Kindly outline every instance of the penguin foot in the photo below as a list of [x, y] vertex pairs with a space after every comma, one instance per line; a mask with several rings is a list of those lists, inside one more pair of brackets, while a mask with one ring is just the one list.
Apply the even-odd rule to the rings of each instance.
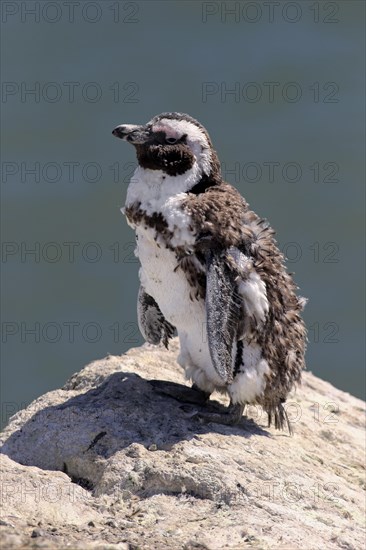
[[201, 405], [206, 403], [209, 399], [210, 393], [204, 391], [199, 388], [194, 384], [191, 388], [177, 383], [167, 381], [159, 380], [153, 380], [149, 382], [153, 387], [156, 392], [160, 394], [169, 396], [179, 401], [189, 403]]
[[242, 417], [245, 405], [240, 404], [236, 404], [230, 403], [229, 407], [227, 408], [226, 412], [221, 413], [217, 412], [212, 413], [210, 412], [198, 413], [193, 416], [194, 419], [196, 419], [202, 423], [207, 423], [211, 422], [224, 425], [233, 426], [239, 423]]

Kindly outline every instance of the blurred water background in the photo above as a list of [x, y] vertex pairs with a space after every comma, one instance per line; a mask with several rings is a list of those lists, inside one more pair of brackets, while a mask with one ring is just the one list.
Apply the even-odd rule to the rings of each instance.
[[2, 2], [2, 11], [2, 371], [2, 422], [42, 393], [61, 386], [69, 376], [90, 361], [110, 353], [119, 354], [143, 342], [136, 325], [137, 262], [133, 255], [134, 237], [120, 212], [135, 161], [133, 148], [113, 138], [110, 131], [119, 123], [143, 123], [162, 111], [186, 111], [206, 125], [222, 162], [225, 178], [237, 187], [257, 213], [270, 220], [302, 294], [310, 299], [304, 314], [309, 329], [308, 368], [320, 377], [357, 396], [365, 398], [364, 357], [364, 213], [364, 3], [359, 1], [315, 2], [199, 2], [109, 1], [97, 2]]

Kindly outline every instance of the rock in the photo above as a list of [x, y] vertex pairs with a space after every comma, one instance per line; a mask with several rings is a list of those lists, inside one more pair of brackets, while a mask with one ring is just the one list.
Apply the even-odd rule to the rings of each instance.
[[[1, 436], [2, 506], [0, 527], [3, 548], [77, 548], [91, 550], [183, 549], [256, 548], [358, 549], [364, 546], [364, 423], [365, 403], [337, 389], [309, 373], [304, 373], [303, 383], [287, 402], [286, 407], [295, 431], [294, 436], [268, 428], [266, 415], [261, 409], [251, 406], [237, 427], [198, 423], [192, 416], [197, 406], [189, 407], [154, 391], [148, 380], [161, 379], [183, 383], [182, 373], [176, 362], [178, 344], [174, 340], [170, 351], [148, 345], [131, 350], [121, 357], [109, 357], [92, 363], [71, 378], [62, 389], [47, 393], [13, 417]], [[226, 398], [215, 394], [211, 399], [227, 405]]]

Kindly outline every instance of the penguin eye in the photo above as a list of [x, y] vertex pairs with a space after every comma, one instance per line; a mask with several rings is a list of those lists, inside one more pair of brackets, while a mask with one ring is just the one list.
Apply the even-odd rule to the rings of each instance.
[[167, 137], [166, 140], [167, 143], [170, 144], [175, 144], [178, 140], [177, 138], [169, 137]]

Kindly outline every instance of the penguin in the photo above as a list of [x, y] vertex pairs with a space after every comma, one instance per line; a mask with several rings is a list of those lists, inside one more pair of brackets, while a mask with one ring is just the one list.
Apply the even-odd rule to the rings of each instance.
[[147, 342], [168, 347], [170, 338], [178, 334], [180, 351], [177, 361], [192, 384], [191, 388], [167, 382], [155, 381], [163, 392], [179, 400], [205, 404], [215, 390], [229, 395], [230, 403], [224, 412], [200, 412], [195, 415], [200, 421], [234, 425], [240, 421], [247, 404], [259, 404], [268, 413], [268, 424], [280, 429], [286, 427], [292, 432], [284, 404], [289, 393], [301, 380], [301, 373], [305, 367], [306, 329], [300, 313], [307, 301], [296, 293], [297, 287], [285, 266], [285, 260], [277, 245], [273, 230], [267, 221], [259, 217], [235, 188], [222, 178], [219, 160], [208, 133], [201, 123], [185, 113], [167, 112], [154, 117], [145, 125], [121, 124], [112, 131], [113, 135], [132, 144], [135, 148], [138, 164], [129, 184], [123, 213], [136, 235], [136, 254], [140, 261], [137, 316], [140, 331]]

